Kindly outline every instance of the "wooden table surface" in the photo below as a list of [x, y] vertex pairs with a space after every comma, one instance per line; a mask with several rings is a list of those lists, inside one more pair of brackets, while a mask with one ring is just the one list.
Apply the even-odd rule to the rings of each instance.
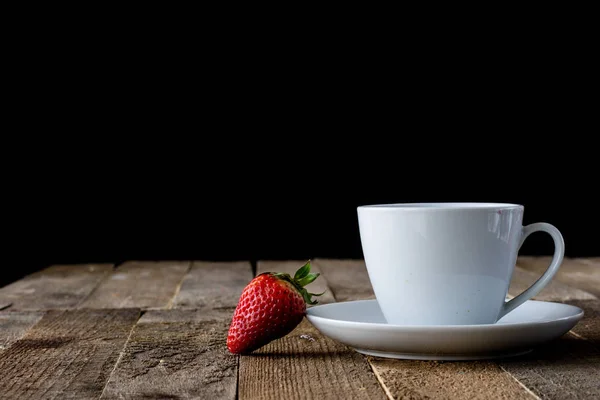
[[[116, 267], [110, 264], [53, 266], [0, 289], [0, 384], [0, 399], [275, 399], [558, 399], [600, 399], [600, 258], [592, 259], [567, 259], [552, 282], [535, 299], [573, 304], [585, 310], [585, 316], [571, 332], [525, 356], [498, 361], [446, 362], [395, 360], [364, 356], [322, 335], [306, 319], [291, 333], [248, 356], [233, 356], [226, 350], [226, 336], [232, 314], [242, 289], [256, 273], [267, 271], [295, 271], [306, 260], [257, 262], [254, 270], [249, 262], [126, 262]], [[309, 288], [314, 292], [326, 291], [319, 303], [374, 298], [363, 260], [312, 259], [313, 270], [322, 274]], [[509, 293], [515, 296], [536, 279], [549, 263], [549, 257], [520, 257]]]

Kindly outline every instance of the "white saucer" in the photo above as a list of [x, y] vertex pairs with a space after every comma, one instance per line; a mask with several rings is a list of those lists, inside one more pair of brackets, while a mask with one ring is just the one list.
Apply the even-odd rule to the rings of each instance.
[[472, 360], [510, 357], [530, 352], [534, 346], [559, 338], [570, 330], [583, 316], [583, 312], [580, 308], [566, 304], [538, 301], [528, 301], [507, 315], [495, 324], [483, 325], [417, 326], [389, 325], [385, 320], [376, 300], [365, 300], [336, 303], [316, 306], [307, 309], [307, 318], [321, 333], [350, 347], [361, 353], [380, 357], [423, 360]]

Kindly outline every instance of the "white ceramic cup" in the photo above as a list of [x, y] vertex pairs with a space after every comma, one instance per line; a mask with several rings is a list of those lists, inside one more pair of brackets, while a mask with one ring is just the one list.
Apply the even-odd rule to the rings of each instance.
[[[506, 314], [537, 294], [548, 284], [561, 265], [564, 255], [564, 241], [558, 229], [546, 222], [522, 226], [524, 206], [515, 204], [485, 203], [409, 203], [358, 206], [357, 210], [362, 248], [369, 276], [378, 303], [388, 323], [404, 325], [444, 325], [493, 324]], [[547, 232], [554, 240], [555, 249], [553, 258], [547, 270], [532, 286], [515, 298], [505, 301], [519, 249], [526, 238], [535, 231]]]

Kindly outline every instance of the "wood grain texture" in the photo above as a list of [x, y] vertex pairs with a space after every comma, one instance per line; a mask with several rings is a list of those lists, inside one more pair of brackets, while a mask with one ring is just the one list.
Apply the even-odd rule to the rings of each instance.
[[112, 374], [101, 398], [109, 399], [236, 399], [238, 358], [228, 352], [226, 346], [226, 336], [233, 310], [208, 310], [166, 310], [146, 312], [133, 330], [124, 352]]
[[123, 347], [140, 313], [138, 309], [123, 309], [119, 310], [76, 310], [48, 311], [34, 327], [0, 355], [0, 399], [97, 399], [100, 395]]
[[363, 260], [354, 260], [348, 259], [344, 260], [336, 259], [315, 259], [314, 264], [318, 266], [324, 275], [330, 288], [333, 292], [336, 301], [362, 300], [367, 299], [376, 299], [373, 291], [366, 268], [366, 266]]
[[508, 374], [492, 362], [444, 362], [397, 360], [369, 357], [370, 362], [392, 395], [396, 399], [456, 399], [460, 400], [475, 399], [525, 399], [534, 400], [535, 396], [525, 390]]
[[565, 336], [546, 345], [535, 348], [533, 352], [527, 356], [506, 360], [499, 362], [500, 366], [507, 371], [542, 399], [600, 399], [600, 353], [590, 342], [576, 338], [570, 335]]
[[[259, 261], [257, 264], [257, 275], [266, 272], [278, 272], [287, 273], [293, 276], [298, 269], [304, 265], [307, 261], [296, 260], [298, 261]], [[306, 287], [310, 293], [319, 293], [326, 292], [321, 296], [315, 297], [319, 304], [327, 304], [335, 301], [332, 291], [327, 285], [326, 281], [320, 277]], [[322, 273], [322, 272], [317, 264], [311, 262], [311, 272], [316, 273]]]
[[186, 275], [179, 291], [173, 303], [173, 308], [192, 308], [211, 307], [215, 308], [228, 307], [235, 307], [244, 288], [250, 281], [253, 277], [252, 268], [249, 262], [203, 262], [195, 261], [192, 265], [191, 269]]
[[386, 400], [386, 396], [363, 356], [320, 334], [308, 321], [304, 320], [295, 330], [286, 336], [269, 344], [249, 355], [240, 357], [239, 400], [252, 399], [270, 400], [317, 399], [323, 400], [352, 399], [377, 399]]
[[27, 276], [0, 289], [0, 303], [11, 303], [7, 310], [38, 310], [75, 308], [84, 300], [113, 269], [113, 264], [88, 264], [84, 265], [55, 265]]
[[576, 335], [588, 340], [594, 344], [596, 348], [600, 350], [600, 301], [596, 300], [569, 300], [571, 301], [565, 301], [565, 303], [580, 307], [584, 312], [584, 317], [572, 330]]
[[28, 330], [40, 320], [43, 315], [43, 312], [5, 312], [0, 314], [0, 352], [8, 348], [15, 341], [23, 336]]
[[[581, 300], [588, 300], [597, 299], [594, 295], [583, 290], [572, 287], [554, 279], [539, 293], [533, 299], [537, 300], [548, 301]], [[541, 274], [523, 269], [517, 266], [514, 271], [509, 289], [509, 295], [516, 296], [524, 291], [540, 278]]]
[[[493, 398], [508, 399], [529, 399], [533, 397], [509, 375], [493, 362], [455, 363], [422, 362], [418, 361], [395, 360], [372, 357], [367, 357], [374, 371], [379, 377], [386, 390], [393, 398], [400, 399], [408, 398], [413, 399], [445, 398], [468, 399], [489, 399]], [[363, 260], [337, 260], [317, 259], [315, 261], [323, 271], [323, 275], [336, 294], [341, 293], [344, 301], [359, 300], [372, 291], [365, 264]], [[358, 293], [355, 299], [351, 293]]]
[[83, 308], [123, 308], [160, 309], [169, 308], [185, 275], [190, 268], [191, 262], [179, 261], [163, 261], [157, 262], [143, 261], [130, 261], [121, 265], [97, 287], [95, 291], [78, 307]]
[[[596, 264], [589, 260], [582, 260], [570, 258], [565, 258], [558, 271], [553, 279], [575, 288], [581, 289], [598, 297], [600, 296], [600, 264]], [[522, 256], [517, 260], [517, 265], [524, 269], [535, 273], [539, 276], [545, 272], [551, 261], [552, 257], [540, 257]]]
[[593, 265], [600, 266], [600, 257], [588, 257], [584, 258], [577, 258], [577, 260], [582, 262], [585, 263]]

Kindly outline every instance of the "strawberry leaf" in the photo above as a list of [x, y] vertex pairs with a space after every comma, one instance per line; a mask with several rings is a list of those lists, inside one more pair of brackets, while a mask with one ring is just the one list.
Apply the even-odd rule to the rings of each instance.
[[310, 261], [306, 262], [301, 268], [296, 271], [294, 278], [294, 280], [299, 280], [305, 277], [309, 274], [311, 266], [310, 263]]
[[315, 294], [309, 293], [306, 289], [302, 289], [302, 291], [301, 293], [304, 299], [304, 300], [307, 304], [314, 305], [318, 303], [316, 300], [312, 300], [312, 296]]
[[315, 280], [317, 279], [317, 277], [321, 274], [317, 273], [309, 273], [309, 274], [304, 277], [304, 278], [297, 280], [297, 283], [301, 286], [305, 286], [311, 283]]

